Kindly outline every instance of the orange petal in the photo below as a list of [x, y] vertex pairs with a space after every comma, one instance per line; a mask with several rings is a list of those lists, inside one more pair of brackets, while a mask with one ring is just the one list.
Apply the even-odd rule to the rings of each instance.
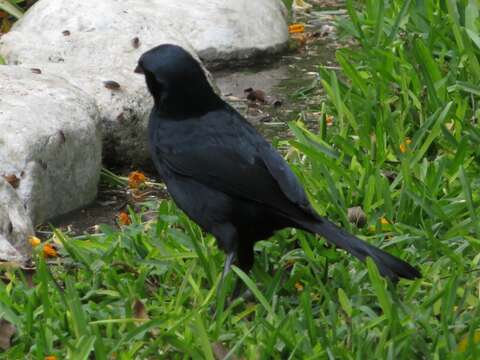
[[290, 33], [303, 33], [305, 29], [304, 25], [302, 24], [293, 24], [288, 27], [289, 34]]
[[43, 253], [45, 257], [57, 257], [58, 255], [57, 251], [56, 250], [52, 245], [47, 243], [47, 244], [44, 245], [43, 249]]
[[130, 217], [127, 212], [123, 211], [121, 211], [118, 216], [118, 220], [121, 225], [129, 225], [131, 224], [131, 220]]
[[128, 184], [130, 188], [138, 188], [141, 184], [145, 183], [146, 179], [147, 179], [145, 175], [141, 172], [136, 171], [132, 172], [131, 172], [128, 177]]

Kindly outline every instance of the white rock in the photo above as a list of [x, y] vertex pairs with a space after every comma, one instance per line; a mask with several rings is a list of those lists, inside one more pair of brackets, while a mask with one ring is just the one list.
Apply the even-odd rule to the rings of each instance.
[[30, 219], [26, 212], [24, 207], [14, 188], [0, 176], [0, 261], [10, 261], [22, 263], [28, 258], [31, 252], [31, 248], [28, 242], [29, 236], [34, 235], [34, 230]]
[[0, 146], [0, 175], [15, 176], [20, 180], [16, 191], [34, 224], [88, 204], [95, 199], [101, 164], [101, 145], [98, 110], [92, 98], [60, 77], [34, 73], [29, 69], [17, 66], [0, 66]]
[[[42, 33], [34, 33], [19, 31], [13, 31], [0, 39], [0, 52], [10, 64], [17, 64], [41, 69], [42, 73], [61, 76], [68, 82], [83, 90], [96, 101], [100, 114], [105, 162], [109, 164], [116, 163], [125, 164], [144, 165], [149, 159], [146, 142], [146, 123], [153, 103], [146, 87], [144, 77], [133, 72], [142, 53], [160, 43], [171, 43], [179, 45], [194, 53], [188, 42], [179, 35], [166, 29], [158, 33], [137, 17], [137, 23], [131, 25], [130, 31], [113, 28], [104, 29], [105, 25], [100, 22], [96, 25], [101, 30], [81, 32], [69, 29], [70, 35], [64, 36], [62, 32], [65, 27], [61, 27], [58, 31], [46, 31]], [[108, 89], [104, 83], [108, 81], [114, 81], [121, 87], [117, 90]], [[113, 8], [118, 17], [124, 16], [121, 5]], [[110, 3], [116, 6], [118, 2], [107, 0], [101, 4]], [[135, 38], [139, 39], [138, 44], [134, 46]], [[117, 22], [110, 19], [116, 27]], [[87, 26], [79, 24], [81, 29]]]
[[[281, 0], [184, 0], [180, 1], [164, 0], [104, 0], [100, 1], [70, 0], [39, 0], [5, 37], [15, 32], [39, 34], [47, 41], [36, 45], [29, 56], [34, 59], [37, 55], [35, 48], [42, 48], [45, 53], [55, 49], [60, 58], [64, 50], [69, 50], [64, 41], [75, 43], [75, 38], [65, 40], [62, 32], [68, 30], [72, 36], [76, 33], [91, 33], [101, 32], [108, 36], [109, 44], [107, 48], [99, 48], [101, 55], [107, 55], [106, 61], [119, 54], [110, 48], [116, 47], [118, 36], [125, 35], [132, 38], [141, 34], [140, 41], [144, 40], [146, 32], [159, 38], [150, 45], [159, 45], [163, 40], [163, 33], [171, 31], [188, 40], [202, 59], [209, 61], [229, 61], [233, 59], [242, 59], [262, 51], [278, 51], [287, 44], [288, 36], [286, 17], [287, 12]], [[85, 50], [85, 60], [98, 55]], [[16, 49], [23, 48], [25, 45], [18, 45]], [[31, 49], [32, 41], [27, 47]]]
[[[152, 103], [144, 82], [144, 77], [133, 73], [138, 59], [143, 52], [162, 43], [173, 43], [181, 46], [210, 62], [238, 60], [264, 52], [276, 52], [287, 44], [288, 36], [283, 3], [279, 0], [183, 0], [179, 2], [162, 0], [104, 0], [95, 2], [82, 0], [39, 0], [15, 26], [11, 31], [0, 38], [0, 54], [11, 64], [21, 64], [42, 69], [46, 73], [60, 75], [95, 98], [100, 111], [104, 137], [104, 154], [107, 165], [116, 162], [124, 164], [143, 165], [148, 161], [145, 133], [147, 120]], [[119, 90], [107, 90], [102, 81], [113, 80], [121, 86]]]

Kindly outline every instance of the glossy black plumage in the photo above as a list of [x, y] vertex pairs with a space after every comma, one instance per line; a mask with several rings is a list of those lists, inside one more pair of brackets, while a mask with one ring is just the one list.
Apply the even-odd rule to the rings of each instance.
[[353, 236], [319, 215], [312, 209], [301, 185], [282, 157], [243, 117], [215, 94], [198, 62], [186, 51], [176, 45], [161, 45], [143, 54], [138, 63], [137, 71], [145, 74], [147, 85], [154, 99], [155, 104], [150, 117], [148, 130], [151, 155], [156, 168], [164, 181], [174, 201], [191, 219], [216, 237], [218, 245], [228, 254], [225, 270], [229, 268], [231, 260], [236, 256], [240, 267], [247, 272], [253, 264], [253, 247], [255, 242], [269, 237], [277, 230], [287, 227], [295, 227], [324, 236], [329, 242], [362, 260], [369, 256], [375, 261], [381, 273], [395, 280], [400, 277], [412, 279], [421, 276], [418, 271], [407, 263]]

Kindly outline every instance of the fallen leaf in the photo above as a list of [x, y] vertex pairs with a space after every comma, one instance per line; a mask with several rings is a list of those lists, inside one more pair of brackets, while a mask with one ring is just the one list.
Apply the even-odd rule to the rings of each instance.
[[45, 356], [44, 360], [57, 360], [57, 356], [53, 355], [47, 355], [49, 356]]
[[147, 320], [150, 318], [149, 317], [144, 304], [138, 299], [137, 298], [134, 302], [133, 307], [134, 318], [137, 319]]
[[387, 170], [385, 170], [384, 172], [383, 170], [383, 175], [387, 178], [390, 183], [391, 183], [395, 180], [397, 175], [396, 174], [395, 172]]
[[0, 347], [2, 350], [6, 350], [10, 348], [11, 344], [11, 337], [16, 333], [16, 329], [14, 325], [13, 325], [9, 322], [1, 318], [0, 323]]
[[35, 286], [35, 282], [34, 284], [33, 278], [36, 273], [36, 269], [32, 268], [24, 268], [26, 269], [22, 269], [25, 279], [25, 281], [27, 285], [28, 288], [34, 288]]
[[18, 188], [20, 181], [20, 179], [14, 174], [11, 174], [7, 175], [3, 175], [3, 177], [14, 189]]
[[304, 286], [299, 282], [296, 282], [295, 285], [294, 285], [297, 291], [300, 292], [304, 290]]
[[332, 126], [334, 121], [334, 119], [333, 115], [327, 115], [326, 118], [326, 125], [328, 126]]
[[360, 206], [356, 206], [348, 209], [348, 213], [347, 215], [349, 222], [354, 224], [358, 227], [361, 228], [365, 226], [367, 222], [367, 218], [365, 213], [363, 210]]
[[138, 37], [134, 37], [132, 40], [132, 45], [135, 49], [139, 48], [140, 45], [140, 41]]
[[293, 33], [291, 37], [298, 42], [300, 48], [304, 47], [306, 45], [308, 38], [305, 33]]
[[0, 28], [0, 33], [7, 33], [11, 28], [13, 24], [13, 23], [8, 17], [4, 17], [2, 20]]
[[[216, 360], [223, 360], [229, 352], [229, 350], [220, 342], [214, 342], [216, 343], [212, 343], [211, 348], [212, 346], [212, 351]], [[239, 360], [242, 359], [234, 355], [230, 358], [233, 360]]]
[[119, 90], [121, 87], [119, 83], [115, 81], [111, 80], [106, 80], [108, 81], [103, 81], [105, 88], [112, 90]]
[[257, 101], [262, 103], [266, 103], [266, 96], [264, 91], [258, 89], [248, 88], [244, 90], [244, 92], [248, 100], [253, 101]]

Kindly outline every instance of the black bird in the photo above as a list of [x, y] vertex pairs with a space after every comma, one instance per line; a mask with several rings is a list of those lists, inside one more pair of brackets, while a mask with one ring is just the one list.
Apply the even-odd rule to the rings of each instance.
[[347, 251], [362, 261], [369, 257], [373, 259], [382, 275], [395, 281], [400, 277], [411, 279], [422, 276], [419, 271], [407, 263], [353, 236], [319, 215], [313, 210], [301, 185], [283, 158], [243, 117], [216, 94], [209, 83], [201, 66], [187, 51], [176, 45], [165, 44], [145, 52], [140, 58], [135, 72], [144, 74], [147, 86], [154, 99], [154, 106], [150, 116], [148, 130], [150, 151], [155, 166], [175, 203], [195, 222], [205, 231], [215, 235], [218, 245], [226, 254], [223, 277], [228, 272], [234, 259], [244, 271], [250, 270], [254, 261], [254, 242], [269, 238], [275, 231], [288, 227], [294, 227], [325, 237], [328, 242]]

